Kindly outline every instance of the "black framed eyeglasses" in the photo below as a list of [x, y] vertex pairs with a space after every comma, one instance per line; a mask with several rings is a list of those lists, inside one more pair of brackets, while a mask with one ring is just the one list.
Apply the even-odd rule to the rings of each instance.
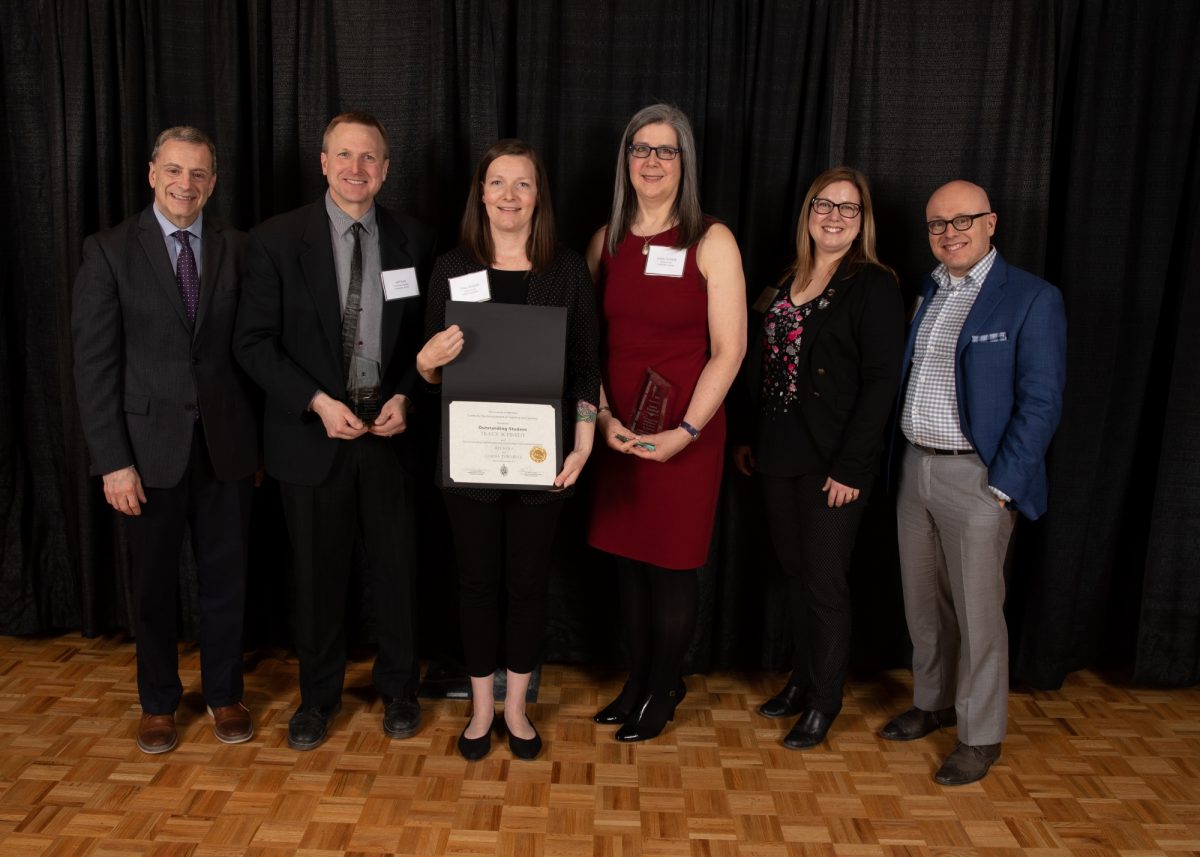
[[831, 200], [819, 197], [813, 197], [810, 202], [811, 207], [817, 214], [826, 215], [832, 212], [835, 206], [843, 217], [850, 219], [858, 217], [863, 207], [859, 204], [850, 202], [836, 203]]
[[992, 214], [989, 210], [981, 213], [956, 216], [948, 220], [944, 219], [936, 219], [927, 221], [927, 227], [930, 234], [935, 235], [945, 234], [948, 225], [952, 225], [957, 231], [962, 232], [969, 230], [978, 218]]
[[682, 150], [676, 147], [663, 145], [657, 146], [651, 146], [646, 144], [632, 143], [627, 146], [627, 152], [635, 158], [644, 159], [649, 157], [652, 152], [661, 160], [674, 160], [681, 154]]

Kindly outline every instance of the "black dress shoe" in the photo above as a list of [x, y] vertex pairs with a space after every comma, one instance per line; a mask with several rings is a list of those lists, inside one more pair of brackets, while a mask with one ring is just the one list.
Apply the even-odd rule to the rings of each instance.
[[887, 740], [898, 741], [909, 741], [921, 738], [940, 728], [956, 724], [956, 713], [953, 707], [937, 711], [927, 711], [914, 707], [896, 716], [880, 730], [879, 735]]
[[306, 706], [302, 704], [292, 716], [288, 725], [288, 746], [296, 750], [305, 751], [314, 749], [325, 741], [329, 724], [340, 711], [341, 705], [340, 701], [326, 706]]
[[761, 715], [770, 718], [781, 718], [795, 716], [804, 710], [804, 690], [799, 686], [789, 682], [780, 692], [760, 705], [758, 710]]
[[508, 729], [508, 745], [514, 757], [523, 760], [533, 760], [540, 754], [543, 745], [542, 740], [534, 725], [529, 721], [530, 726], [534, 731], [533, 737], [528, 739], [519, 738]]
[[383, 730], [391, 738], [400, 739], [410, 737], [418, 731], [421, 721], [421, 708], [414, 693], [403, 697], [391, 698], [385, 697], [386, 706], [383, 717]]
[[813, 747], [823, 742], [836, 716], [818, 711], [814, 709], [806, 709], [784, 738], [783, 743], [787, 748], [799, 750]]
[[457, 744], [459, 752], [467, 761], [476, 761], [482, 759], [491, 751], [491, 734], [495, 724], [493, 715], [493, 720], [484, 734], [476, 738], [466, 738], [465, 734], [470, 725], [470, 720], [459, 737]]
[[[638, 703], [644, 700], [644, 696], [630, 692], [628, 682], [617, 698], [593, 717], [594, 722], [601, 724], [612, 724], [623, 723], [629, 719]], [[687, 694], [687, 688], [685, 683], [681, 678], [676, 689], [676, 703], [682, 702]]]
[[969, 745], [958, 742], [954, 750], [945, 760], [933, 778], [939, 783], [948, 786], [963, 785], [978, 781], [986, 775], [991, 766], [1000, 756], [1001, 744], [979, 745]]
[[622, 742], [636, 742], [652, 739], [660, 734], [668, 722], [673, 720], [676, 708], [679, 701], [678, 689], [666, 693], [660, 692], [650, 694], [636, 711], [615, 734], [615, 740]]

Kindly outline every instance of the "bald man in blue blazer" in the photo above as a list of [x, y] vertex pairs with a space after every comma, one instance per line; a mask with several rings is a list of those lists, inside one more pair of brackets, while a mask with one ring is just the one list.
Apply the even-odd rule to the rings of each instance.
[[939, 188], [928, 201], [926, 216], [931, 249], [940, 264], [925, 281], [909, 331], [903, 364], [896, 449], [900, 471], [897, 519], [906, 620], [913, 643], [914, 706], [891, 720], [879, 733], [888, 740], [915, 740], [941, 727], [957, 724], [957, 745], [934, 776], [941, 785], [959, 785], [980, 780], [999, 757], [1007, 723], [1008, 639], [1004, 611], [1006, 557], [1017, 513], [1036, 520], [1047, 506], [1046, 452], [1060, 417], [1065, 374], [1066, 322], [1061, 292], [1044, 280], [1007, 264], [990, 243], [998, 221], [983, 188], [955, 180]]

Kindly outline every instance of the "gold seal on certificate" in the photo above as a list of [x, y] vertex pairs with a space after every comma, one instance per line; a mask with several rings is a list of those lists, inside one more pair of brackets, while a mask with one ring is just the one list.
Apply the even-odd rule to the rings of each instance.
[[448, 471], [451, 482], [458, 485], [481, 484], [500, 486], [552, 486], [556, 475], [557, 433], [555, 408], [549, 404], [456, 400], [449, 403], [448, 422]]

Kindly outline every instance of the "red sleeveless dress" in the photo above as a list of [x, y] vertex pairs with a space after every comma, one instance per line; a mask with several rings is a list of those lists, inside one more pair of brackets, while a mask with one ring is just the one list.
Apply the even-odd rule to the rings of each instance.
[[[603, 327], [602, 368], [607, 400], [615, 416], [627, 425], [649, 367], [667, 379], [673, 387], [664, 425], [672, 429], [683, 419], [698, 379], [709, 358], [707, 281], [697, 267], [695, 244], [688, 250], [682, 277], [646, 276], [643, 238], [627, 234], [614, 258], [605, 247], [600, 260], [598, 295]], [[722, 472], [725, 430], [723, 405], [704, 427], [700, 438], [664, 464], [609, 450], [597, 432], [597, 448], [592, 457], [594, 493], [588, 536], [589, 544], [610, 553], [670, 569], [694, 569], [706, 564]], [[652, 244], [672, 246], [678, 230], [672, 229], [652, 239]]]

